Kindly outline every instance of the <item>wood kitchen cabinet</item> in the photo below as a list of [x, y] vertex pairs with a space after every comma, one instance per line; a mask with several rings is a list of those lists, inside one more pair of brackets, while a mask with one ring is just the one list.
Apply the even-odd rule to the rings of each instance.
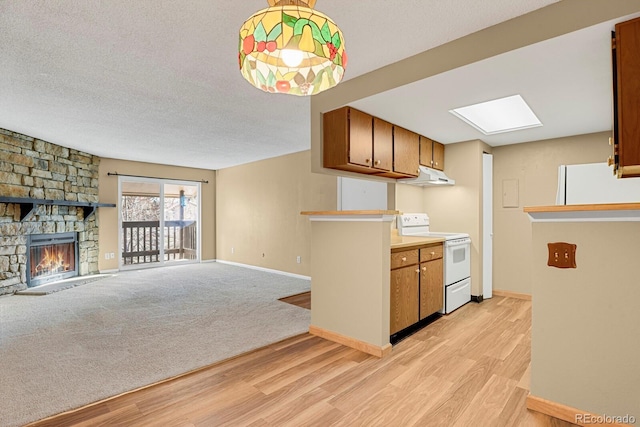
[[444, 145], [436, 141], [432, 141], [433, 143], [433, 168], [439, 170], [444, 171]]
[[443, 309], [444, 294], [443, 245], [440, 244], [420, 249], [420, 303], [419, 318], [421, 320]]
[[615, 34], [612, 44], [613, 53], [614, 97], [614, 112], [613, 155], [609, 160], [609, 164], [614, 166], [614, 172], [619, 178], [634, 177], [640, 177], [640, 80], [638, 76], [640, 76], [640, 17], [632, 20], [615, 24]]
[[391, 271], [391, 284], [390, 305], [391, 309], [390, 326], [390, 333], [393, 334], [418, 322], [419, 318], [419, 297], [417, 265], [396, 269]]
[[393, 163], [393, 133], [391, 124], [348, 106], [323, 114], [323, 161], [324, 167], [361, 173], [372, 174], [391, 171]]
[[393, 168], [393, 126], [392, 124], [375, 117], [373, 119], [373, 159], [374, 157], [373, 168], [377, 171], [391, 171]]
[[420, 165], [421, 165], [440, 170], [444, 170], [444, 145], [440, 143], [423, 136], [420, 136]]
[[417, 249], [397, 251], [391, 253], [390, 296], [390, 334], [393, 334], [414, 324], [419, 321], [419, 278], [418, 274], [419, 250]]
[[392, 250], [391, 254], [390, 307], [390, 334], [392, 335], [415, 324], [433, 314], [443, 309], [444, 286], [443, 279], [443, 246], [441, 242], [433, 245], [421, 246], [413, 249]]
[[419, 156], [419, 140], [420, 136], [416, 133], [400, 127], [394, 126], [393, 130], [394, 134], [393, 155], [394, 155], [393, 172], [405, 176], [418, 176]]
[[323, 114], [323, 167], [392, 178], [401, 178], [414, 177], [418, 175], [419, 154], [419, 135], [368, 114], [347, 106]]

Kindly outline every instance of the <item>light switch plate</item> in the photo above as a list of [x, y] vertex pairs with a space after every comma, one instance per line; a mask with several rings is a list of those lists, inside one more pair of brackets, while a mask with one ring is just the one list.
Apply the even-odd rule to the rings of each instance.
[[576, 255], [577, 245], [563, 242], [555, 242], [553, 243], [548, 243], [548, 266], [559, 268], [577, 268], [576, 261]]

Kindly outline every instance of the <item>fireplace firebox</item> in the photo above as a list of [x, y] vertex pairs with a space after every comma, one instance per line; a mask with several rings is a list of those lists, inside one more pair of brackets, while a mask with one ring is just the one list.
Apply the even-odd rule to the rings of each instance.
[[78, 274], [78, 241], [76, 232], [70, 232], [66, 233], [29, 235], [27, 251], [27, 287], [33, 287], [54, 281], [79, 275]]

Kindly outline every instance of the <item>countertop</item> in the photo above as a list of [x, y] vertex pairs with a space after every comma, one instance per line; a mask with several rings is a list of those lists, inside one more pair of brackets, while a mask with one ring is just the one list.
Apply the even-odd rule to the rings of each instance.
[[528, 214], [532, 222], [565, 222], [588, 221], [640, 221], [640, 203], [621, 203], [619, 204], [596, 204], [574, 205], [559, 205], [545, 206], [525, 207], [524, 212]]
[[566, 212], [589, 211], [606, 211], [629, 210], [640, 210], [640, 203], [616, 203], [612, 204], [589, 204], [567, 205], [536, 206], [524, 207], [524, 212], [530, 213], [545, 212]]
[[318, 216], [350, 216], [373, 215], [396, 215], [400, 213], [399, 211], [395, 210], [346, 210], [344, 211], [305, 211], [301, 212], [301, 215]]
[[392, 234], [391, 239], [391, 249], [406, 248], [416, 246], [438, 243], [444, 242], [446, 240], [441, 237], [428, 237], [406, 236], [400, 236]]

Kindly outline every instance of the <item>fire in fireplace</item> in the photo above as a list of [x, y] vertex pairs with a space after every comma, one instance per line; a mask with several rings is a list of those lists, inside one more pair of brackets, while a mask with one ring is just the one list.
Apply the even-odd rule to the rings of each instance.
[[77, 233], [73, 232], [67, 233], [30, 235], [28, 240], [27, 279], [27, 286], [32, 287], [37, 286], [45, 283], [78, 275], [78, 254]]

